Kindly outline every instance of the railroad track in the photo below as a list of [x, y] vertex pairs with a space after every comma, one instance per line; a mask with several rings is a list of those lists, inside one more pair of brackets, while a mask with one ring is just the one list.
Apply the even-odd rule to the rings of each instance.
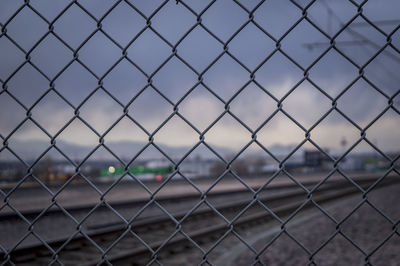
[[[175, 204], [184, 201], [193, 200], [198, 200], [199, 196], [200, 195], [192, 192], [182, 193], [181, 192], [173, 195], [165, 195], [157, 196], [157, 201], [163, 204], [170, 203]], [[133, 205], [142, 206], [148, 202], [149, 198], [142, 198], [144, 199], [126, 200], [114, 200], [107, 202], [116, 207], [125, 208], [123, 207], [131, 208]], [[92, 203], [79, 204], [71, 206], [66, 206], [64, 207], [68, 212], [72, 214], [80, 212], [89, 212], [97, 202], [90, 202]], [[233, 189], [218, 191], [211, 190], [208, 194], [210, 196], [222, 196], [226, 197], [247, 191], [243, 188], [236, 188]], [[47, 205], [36, 208], [31, 208], [28, 210], [20, 210], [20, 212], [26, 219], [34, 219], [47, 207]], [[3, 220], [8, 220], [16, 218], [19, 219], [19, 216], [14, 211], [5, 209], [0, 214], [0, 222]], [[294, 187], [296, 186], [292, 183], [288, 183], [276, 184], [272, 182], [268, 187], [268, 189], [286, 189]], [[46, 215], [63, 215], [63, 210], [54, 205], [46, 211]], [[368, 175], [357, 173], [361, 176], [353, 181], [372, 179], [370, 180], [376, 180], [377, 176], [374, 174], [366, 174]], [[306, 187], [314, 186], [317, 182], [314, 180], [302, 180], [302, 184]], [[334, 178], [341, 177], [334, 175], [326, 182], [335, 182]], [[103, 210], [107, 208], [106, 206], [102, 205], [97, 208], [97, 210]], [[260, 186], [250, 186], [255, 190], [260, 189]], [[102, 187], [102, 191], [108, 189], [108, 187]], [[61, 202], [62, 206], [66, 205]], [[235, 177], [231, 179], [235, 181]], [[129, 185], [133, 185], [130, 182]], [[25, 196], [24, 194], [19, 196]]]
[[[186, 193], [180, 193], [168, 196], [158, 196], [156, 201], [164, 204], [176, 204], [183, 201], [198, 200], [199, 194], [190, 192]], [[148, 202], [148, 198], [137, 200], [123, 200], [108, 202], [117, 208], [130, 208], [134, 206], [143, 206]], [[249, 192], [243, 188], [235, 189], [221, 191], [210, 191], [209, 196], [216, 197], [228, 197], [233, 195], [237, 195], [238, 193]], [[94, 203], [90, 204], [86, 204], [68, 207], [65, 208], [68, 212], [72, 214], [80, 212], [88, 212], [92, 209], [95, 204]], [[43, 209], [32, 209], [19, 212], [27, 219], [35, 219], [38, 215], [42, 213]], [[0, 213], [0, 221], [15, 218], [19, 219], [19, 215], [12, 211], [4, 213]], [[63, 211], [56, 206], [54, 206], [46, 211], [46, 215], [63, 215]], [[269, 187], [269, 189], [284, 189], [293, 188], [295, 184], [280, 184], [278, 185], [274, 185]], [[317, 183], [315, 181], [309, 182], [310, 181], [301, 183], [305, 186], [313, 185]], [[96, 210], [100, 211], [108, 208], [104, 205], [100, 205]], [[251, 187], [256, 191], [259, 187], [259, 186]]]
[[[19, 265], [46, 265], [54, 260], [55, 264], [74, 265], [99, 265], [109, 263], [116, 264], [137, 262], [138, 265], [144, 264], [152, 259], [153, 251], [163, 250], [161, 254], [176, 253], [193, 245], [187, 237], [204, 247], [208, 246], [229, 230], [229, 221], [235, 217], [241, 216], [234, 223], [234, 228], [236, 232], [244, 231], [249, 226], [266, 223], [274, 219], [260, 204], [253, 204], [244, 213], [240, 212], [249, 204], [249, 200], [236, 200], [238, 201], [221, 204], [215, 207], [217, 211], [229, 220], [225, 220], [212, 209], [205, 206], [198, 209], [188, 216], [186, 211], [173, 213], [175, 221], [166, 215], [153, 217], [134, 221], [130, 224], [112, 225], [107, 228], [88, 235], [81, 235], [48, 243], [48, 245], [36, 245], [12, 251], [11, 260]], [[284, 195], [264, 196], [257, 199], [280, 217], [291, 213], [304, 203], [307, 198], [304, 192], [292, 191]], [[346, 181], [341, 182], [336, 181], [326, 185], [312, 194], [312, 199], [316, 202], [321, 203], [335, 200], [359, 191]], [[371, 179], [357, 181], [361, 186], [365, 187], [373, 183]], [[385, 181], [385, 185], [398, 181], [393, 178]], [[183, 231], [186, 235], [180, 234], [179, 230]], [[101, 256], [104, 251], [106, 256]], [[305, 204], [304, 208], [310, 207]]]

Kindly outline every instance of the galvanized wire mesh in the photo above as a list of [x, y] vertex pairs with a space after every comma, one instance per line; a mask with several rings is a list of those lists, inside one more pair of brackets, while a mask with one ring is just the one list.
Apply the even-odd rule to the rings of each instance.
[[[326, 31], [315, 23], [308, 12], [318, 0], [313, 0], [303, 5], [294, 0], [287, 1], [303, 14], [278, 38], [271, 34], [257, 22], [255, 12], [263, 5], [268, 5], [268, 1], [261, 1], [250, 8], [243, 1], [233, 0], [234, 4], [247, 13], [248, 17], [225, 42], [203, 22], [203, 15], [214, 6], [217, 0], [210, 1], [199, 11], [194, 9], [185, 1], [176, 1], [177, 5], [184, 6], [196, 20], [175, 43], [169, 40], [152, 25], [152, 21], [165, 7], [169, 0], [164, 1], [148, 15], [137, 7], [133, 2], [126, 0], [113, 1], [112, 6], [99, 17], [93, 14], [79, 1], [70, 1], [51, 21], [33, 6], [32, 1], [26, 0], [17, 9], [8, 15], [8, 19], [0, 24], [1, 30], [0, 39], [7, 40], [20, 52], [24, 55], [24, 59], [11, 73], [0, 78], [1, 88], [0, 95], [8, 95], [26, 112], [26, 116], [20, 121], [10, 133], [0, 136], [2, 144], [0, 152], [8, 151], [24, 166], [26, 171], [15, 186], [7, 192], [0, 190], [1, 195], [4, 199], [0, 209], [10, 208], [30, 227], [13, 248], [0, 247], [1, 252], [5, 254], [2, 258], [2, 265], [13, 264], [11, 253], [29, 236], [34, 236], [52, 252], [52, 259], [48, 264], [63, 264], [58, 255], [69, 241], [78, 235], [82, 235], [94, 245], [102, 254], [98, 264], [108, 263], [107, 256], [111, 249], [126, 235], [131, 233], [131, 224], [151, 204], [157, 205], [176, 225], [176, 231], [165, 241], [165, 245], [176, 235], [181, 234], [203, 253], [203, 260], [198, 264], [209, 264], [208, 255], [226, 237], [233, 234], [255, 254], [253, 264], [262, 263], [260, 256], [280, 235], [285, 234], [297, 243], [309, 256], [309, 264], [316, 264], [313, 257], [337, 235], [341, 235], [364, 254], [366, 266], [370, 263], [369, 258], [393, 236], [399, 234], [397, 228], [399, 221], [393, 220], [368, 201], [368, 193], [377, 186], [391, 173], [400, 174], [395, 165], [400, 155], [389, 156], [368, 138], [367, 131], [389, 110], [400, 113], [394, 102], [400, 91], [389, 94], [368, 78], [364, 71], [368, 65], [389, 48], [399, 57], [400, 49], [392, 43], [392, 37], [400, 29], [400, 23], [389, 33], [384, 31], [363, 13], [363, 8], [369, 1], [347, 1], [357, 10], [348, 21], [343, 21], [339, 30], [333, 33]], [[393, 225], [392, 232], [371, 252], [364, 251], [341, 230], [341, 226], [362, 204], [368, 204]], [[336, 230], [318, 249], [311, 251], [286, 230], [286, 224], [310, 202], [337, 225]], [[335, 173], [339, 173], [363, 194], [363, 200], [343, 219], [337, 220], [312, 199], [313, 193], [319, 188]], [[387, 105], [378, 115], [365, 126], [361, 126], [338, 107], [337, 101], [359, 80], [363, 80], [387, 100]], [[360, 186], [339, 167], [341, 162], [360, 142], [366, 142], [381, 156], [389, 162], [390, 166], [371, 186], [365, 189]], [[235, 229], [235, 223], [247, 209], [255, 203], [259, 204], [281, 224], [281, 232], [267, 244], [261, 252], [256, 250], [243, 239]], [[358, 75], [334, 98], [309, 77], [309, 71], [333, 49], [358, 70]], [[307, 193], [307, 200], [285, 220], [276, 215], [271, 209], [258, 199], [258, 194], [266, 187], [282, 172]], [[359, 137], [338, 159], [328, 153], [313, 140], [313, 131], [329, 114], [336, 111], [358, 131]], [[350, 29], [349, 24], [360, 18], [369, 26], [377, 30], [386, 41], [384, 45], [376, 45], [376, 50], [365, 63], [359, 64], [339, 49], [336, 43], [339, 36]], [[285, 167], [286, 162], [306, 143], [310, 143], [334, 164], [329, 172], [311, 189], [306, 188]], [[305, 80], [313, 85], [330, 103], [329, 109], [310, 127], [304, 126], [285, 110], [285, 101]], [[245, 186], [255, 197], [233, 220], [226, 219], [207, 199], [207, 195], [221, 180], [226, 174], [231, 174], [234, 178]], [[262, 143], [257, 139], [258, 132], [278, 114], [284, 115], [304, 133], [304, 139], [288, 154], [283, 158], [278, 158]], [[209, 249], [205, 250], [185, 232], [181, 228], [181, 224], [202, 204], [206, 204], [227, 223], [227, 231], [221, 238], [217, 239]], [[243, 178], [234, 171], [232, 164], [250, 145], [257, 145], [279, 165], [279, 169], [267, 179], [262, 187], [256, 190], [249, 186]], [[257, 127], [252, 129], [230, 109], [230, 105], [249, 84], [255, 85], [276, 103], [276, 110]], [[256, 72], [276, 54], [281, 54], [303, 73], [303, 77], [288, 91], [281, 97], [277, 97], [261, 84], [257, 79]], [[302, 64], [287, 53], [281, 44], [295, 27], [305, 21], [326, 38], [328, 44], [310, 64]], [[181, 164], [199, 145], [203, 145], [225, 164], [226, 168], [212, 183], [208, 189], [204, 191], [198, 188], [196, 184], [179, 169]], [[251, 135], [247, 143], [229, 161], [207, 143], [206, 133], [212, 129], [219, 120], [228, 115], [242, 125]], [[157, 193], [177, 175], [181, 176], [201, 194], [201, 200], [181, 220], [177, 220], [170, 212], [157, 202]], [[229, 56], [248, 73], [248, 81], [227, 100], [222, 98], [202, 78], [223, 56]], [[224, 105], [224, 111], [203, 130], [199, 129], [180, 112], [179, 108], [181, 104], [198, 86], [202, 86]], [[83, 223], [98, 208], [102, 205], [106, 206], [126, 224], [126, 230], [107, 250], [100, 247], [82, 228]], [[198, 134], [198, 141], [185, 155], [178, 159], [172, 158], [154, 141], [154, 137], [173, 117], [179, 117]], [[250, 25], [254, 26], [271, 41], [275, 44], [275, 48], [255, 67], [248, 66], [228, 49], [235, 37]], [[129, 172], [129, 168], [147, 147], [153, 147], [173, 164], [174, 169], [155, 191], [150, 190], [139, 178]], [[132, 178], [149, 194], [150, 200], [139, 212], [128, 220], [118, 213], [106, 200], [107, 194], [120, 183], [125, 176]], [[122, 159], [109, 148], [105, 142], [106, 136], [122, 119], [128, 119], [148, 136], [148, 142], [138, 153], [127, 161]], [[197, 82], [177, 101], [171, 100], [153, 81], [155, 76], [171, 59], [177, 59], [192, 71], [197, 77]], [[48, 210], [56, 206], [75, 223], [77, 230], [57, 251], [49, 246], [41, 236], [35, 232], [35, 224]], [[79, 221], [72, 216], [67, 209], [58, 203], [57, 197], [78, 175], [99, 194], [100, 200], [84, 218]], [[146, 77], [147, 81], [137, 94], [126, 103], [121, 102], [102, 82], [116, 66], [124, 59]], [[106, 191], [101, 191], [82, 171], [81, 166], [100, 148], [106, 149], [125, 169], [123, 175], [112, 183]], [[129, 108], [143, 92], [152, 89], [171, 106], [172, 111], [165, 120], [152, 131], [147, 129], [129, 113]], [[65, 153], [56, 143], [60, 135], [75, 120], [81, 121], [98, 137], [98, 145], [79, 163]], [[201, 28], [224, 49], [204, 68], [195, 67], [180, 54], [180, 45], [196, 28]], [[115, 101], [124, 111], [102, 134], [80, 115], [80, 111], [97, 91], [102, 91]], [[52, 203], [33, 220], [28, 219], [9, 201], [13, 194], [27, 179], [33, 179], [52, 197]], [[40, 101], [50, 93], [55, 93], [74, 110], [74, 115], [61, 129], [54, 133], [48, 131], [32, 116], [32, 112]], [[145, 71], [127, 51], [145, 31], [152, 31], [170, 50], [169, 54], [153, 72]], [[87, 74], [96, 79], [97, 87], [78, 104], [71, 102], [57, 89], [57, 78], [73, 64], [77, 63], [87, 70]], [[25, 161], [9, 144], [15, 132], [27, 122], [33, 122], [48, 138], [48, 148], [32, 162]], [[92, 70], [80, 57], [80, 50], [98, 33], [110, 41], [120, 52], [119, 58], [101, 75]], [[75, 169], [74, 173], [56, 192], [33, 173], [38, 163], [51, 150], [57, 150]], [[122, 3], [126, 4], [129, 11], [145, 20], [145, 26], [134, 36], [130, 36], [128, 44], [122, 44], [110, 35], [103, 27], [103, 21]], [[48, 81], [48, 87], [32, 105], [26, 105], [15, 95], [8, 82], [27, 64]], [[71, 54], [68, 62], [54, 75], [47, 74], [31, 59], [31, 55], [48, 35], [56, 38]], [[95, 30], [89, 33], [76, 48], [57, 33], [54, 25], [72, 8], [77, 8], [96, 24]], [[8, 33], [8, 26], [23, 10], [30, 10], [49, 28], [34, 44], [27, 48], [20, 45], [16, 39]], [[154, 251], [139, 235], [134, 234], [153, 255], [148, 263], [162, 264], [157, 258], [163, 246]]]

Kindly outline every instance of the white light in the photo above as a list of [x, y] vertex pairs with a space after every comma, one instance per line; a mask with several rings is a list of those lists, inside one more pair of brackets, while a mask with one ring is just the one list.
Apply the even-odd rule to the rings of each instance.
[[112, 174], [115, 173], [115, 167], [111, 166], [108, 168], [108, 172]]

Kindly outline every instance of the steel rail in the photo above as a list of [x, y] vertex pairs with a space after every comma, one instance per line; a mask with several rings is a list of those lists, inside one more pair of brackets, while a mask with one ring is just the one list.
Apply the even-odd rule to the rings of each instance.
[[[261, 202], [268, 202], [269, 207], [275, 204], [277, 206], [270, 208], [279, 216], [293, 211], [294, 206], [299, 206], [299, 202], [303, 202], [306, 195], [304, 191], [289, 192], [291, 193], [270, 196], [268, 195], [258, 198]], [[344, 180], [340, 181], [336, 180], [329, 183], [312, 194], [314, 199], [320, 202], [337, 199], [356, 192], [361, 192], [355, 187], [348, 188], [349, 183]], [[41, 244], [38, 244], [12, 251], [10, 255], [15, 262], [26, 263], [30, 265], [40, 265], [34, 262], [38, 260], [49, 259], [54, 255], [48, 248]], [[66, 244], [66, 239], [61, 239], [47, 244], [57, 251], [58, 256], [62, 256], [63, 250], [74, 250], [76, 257], [88, 253], [87, 247], [93, 247], [85, 236], [80, 236], [73, 239]], [[159, 228], [163, 230], [168, 227], [176, 226], [169, 217], [161, 216], [156, 216], [134, 221], [129, 225], [137, 231], [149, 231], [145, 228]], [[97, 242], [103, 239], [113, 239], [113, 236], [118, 236], [128, 228], [128, 224], [112, 225], [106, 229], [101, 229], [89, 234], [90, 238]], [[117, 252], [117, 254], [107, 256], [108, 261], [117, 261], [152, 253], [147, 247], [143, 246], [127, 252]], [[189, 235], [192, 239], [197, 239], [203, 236], [212, 235], [224, 229], [227, 230], [226, 223], [222, 223], [214, 226], [209, 226], [191, 232]], [[248, 215], [242, 217], [235, 222], [235, 228], [244, 224], [261, 219], [274, 219], [264, 208], [261, 211]], [[221, 213], [235, 212], [244, 208], [249, 202], [249, 200], [237, 200], [237, 201], [225, 203], [214, 207]], [[203, 217], [212, 215], [214, 211], [210, 209], [199, 209], [190, 215], [190, 222], [194, 223], [209, 221]], [[185, 240], [185, 236], [180, 236], [173, 239], [167, 243], [166, 247], [173, 246]], [[185, 211], [173, 213], [173, 215], [177, 220], [181, 219], [188, 213]], [[374, 181], [371, 179], [358, 180], [360, 185], [365, 186], [370, 185]], [[161, 246], [163, 241], [156, 241], [148, 245], [154, 250]], [[381, 185], [387, 185], [400, 181], [394, 178], [391, 178]], [[95, 261], [90, 261], [82, 265], [96, 265]], [[332, 192], [328, 196], [320, 194], [325, 192], [327, 193]], [[154, 234], [154, 230], [150, 230], [149, 234]]]

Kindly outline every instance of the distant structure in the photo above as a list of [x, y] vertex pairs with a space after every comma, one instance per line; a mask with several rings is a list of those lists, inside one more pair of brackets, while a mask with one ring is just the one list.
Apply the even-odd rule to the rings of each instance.
[[323, 160], [324, 160], [323, 155], [320, 151], [316, 150], [306, 150], [304, 153], [304, 166], [309, 167], [315, 168], [320, 167], [322, 166]]
[[347, 145], [347, 141], [345, 137], [342, 137], [340, 144], [343, 149], [344, 152]]

